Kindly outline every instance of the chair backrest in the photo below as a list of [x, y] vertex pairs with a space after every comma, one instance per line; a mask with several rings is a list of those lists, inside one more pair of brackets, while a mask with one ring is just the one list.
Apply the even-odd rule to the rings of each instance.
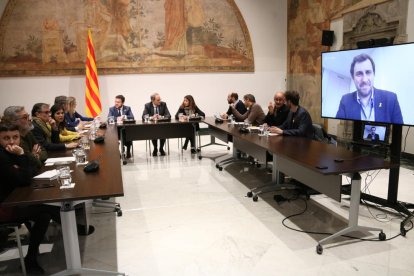
[[330, 136], [327, 133], [320, 124], [315, 124], [314, 122], [313, 126], [314, 134], [313, 138], [314, 140], [329, 144], [336, 144], [336, 141]]

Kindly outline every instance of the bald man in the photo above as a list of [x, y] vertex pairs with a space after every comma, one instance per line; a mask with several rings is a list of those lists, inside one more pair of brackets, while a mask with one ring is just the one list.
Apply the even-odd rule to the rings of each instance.
[[276, 92], [274, 96], [274, 102], [269, 102], [268, 111], [268, 112], [265, 118], [265, 123], [269, 126], [279, 126], [283, 124], [287, 118], [287, 117], [289, 113], [289, 109], [286, 105], [286, 101], [285, 97], [284, 92]]

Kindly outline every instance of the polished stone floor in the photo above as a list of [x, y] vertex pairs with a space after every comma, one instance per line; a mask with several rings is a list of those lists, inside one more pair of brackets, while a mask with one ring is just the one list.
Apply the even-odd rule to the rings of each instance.
[[[414, 263], [412, 259], [414, 244], [413, 232], [408, 232], [405, 238], [399, 235], [400, 216], [395, 213], [367, 206], [360, 206], [360, 224], [383, 228], [388, 240], [384, 242], [339, 238], [325, 245], [323, 255], [316, 254], [315, 249], [318, 241], [327, 235], [299, 232], [304, 231], [333, 233], [346, 226], [349, 207], [348, 196], [343, 195], [343, 200], [339, 203], [323, 195], [316, 195], [307, 200], [291, 191], [283, 191], [281, 195], [292, 200], [276, 203], [273, 199], [274, 193], [265, 194], [256, 202], [245, 196], [249, 189], [271, 180], [271, 175], [265, 167], [258, 168], [246, 163], [231, 164], [221, 171], [215, 168], [214, 158], [227, 152], [226, 148], [215, 146], [203, 148], [202, 152], [206, 157], [200, 160], [186, 151], [181, 155], [176, 138], [170, 142], [170, 154], [165, 157], [149, 157], [143, 142], [134, 142], [135, 157], [123, 169], [124, 197], [116, 199], [122, 205], [123, 215], [119, 217], [101, 208], [91, 207], [90, 221], [96, 228], [95, 233], [87, 237], [80, 237], [83, 267], [120, 271], [132, 276], [181, 275], [346, 275], [414, 275]], [[49, 275], [65, 268], [63, 247], [59, 232], [51, 229], [50, 244], [44, 244], [46, 253], [41, 254], [40, 262]], [[388, 170], [363, 173], [363, 190], [372, 194], [387, 197]], [[414, 171], [402, 168], [400, 172], [399, 200], [414, 202]], [[18, 275], [18, 259], [0, 263], [0, 267], [6, 265], [2, 273], [6, 275]], [[354, 237], [377, 239], [378, 233], [352, 233]], [[282, 224], [284, 217], [304, 213], [285, 221], [285, 225], [296, 230], [289, 229]], [[344, 183], [350, 181], [344, 177]]]

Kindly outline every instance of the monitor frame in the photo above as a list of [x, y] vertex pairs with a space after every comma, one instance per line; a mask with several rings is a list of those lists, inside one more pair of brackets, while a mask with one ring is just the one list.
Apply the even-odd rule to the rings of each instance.
[[[380, 48], [388, 48], [393, 47], [398, 48], [396, 47], [407, 45], [412, 45], [414, 49], [414, 42], [403, 43], [390, 45], [379, 46], [375, 45], [371, 47], [365, 48], [352, 49], [329, 51], [323, 51], [321, 54], [321, 86], [320, 101], [321, 105], [320, 114], [321, 118], [326, 119], [333, 119], [349, 121], [358, 121], [362, 123], [366, 123], [364, 122], [380, 125], [385, 125], [383, 124], [393, 125], [410, 126], [414, 126], [414, 121], [407, 122], [407, 115], [411, 115], [411, 113], [408, 113], [406, 109], [402, 109], [401, 104], [405, 97], [403, 97], [394, 91], [397, 95], [404, 121], [402, 124], [393, 122], [383, 121], [371, 121], [362, 119], [346, 118], [339, 118], [335, 116], [331, 116], [331, 114], [326, 115], [326, 112], [324, 112], [324, 104], [323, 100], [324, 96], [324, 66], [323, 68], [324, 62], [324, 56], [338, 52], [364, 51], [368, 51], [373, 50]], [[381, 89], [381, 87], [378, 88]]]

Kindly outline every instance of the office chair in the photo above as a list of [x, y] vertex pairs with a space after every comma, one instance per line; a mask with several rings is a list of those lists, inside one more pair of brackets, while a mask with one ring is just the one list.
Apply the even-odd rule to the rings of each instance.
[[21, 242], [20, 235], [18, 231], [21, 224], [22, 223], [14, 222], [8, 222], [6, 223], [0, 223], [0, 227], [11, 229], [13, 229], [16, 237], [16, 241], [17, 243], [20, 260], [22, 270], [22, 274], [25, 276], [27, 275], [26, 273], [26, 269], [25, 265], [23, 252]]

